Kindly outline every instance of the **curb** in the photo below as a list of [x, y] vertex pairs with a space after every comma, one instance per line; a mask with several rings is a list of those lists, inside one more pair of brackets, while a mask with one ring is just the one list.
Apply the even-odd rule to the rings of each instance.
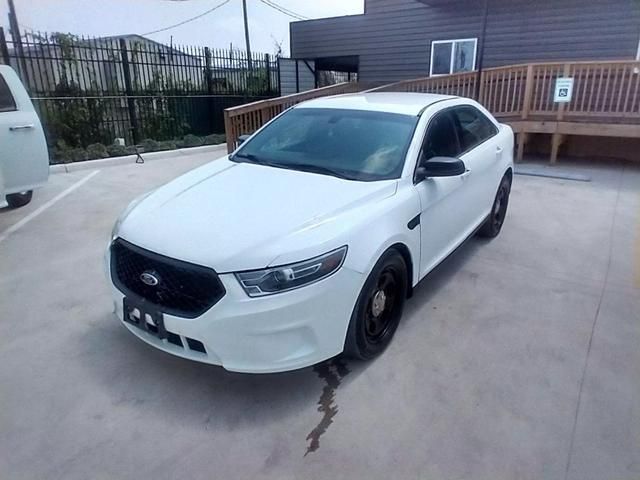
[[[125, 156], [62, 164], [49, 165], [50, 174], [67, 173], [98, 168], [130, 164], [134, 164], [138, 156], [134, 154]], [[224, 152], [226, 155], [226, 144], [220, 144], [218, 145], [211, 145], [156, 152], [142, 153], [142, 158], [146, 161], [165, 159], [196, 154]]]

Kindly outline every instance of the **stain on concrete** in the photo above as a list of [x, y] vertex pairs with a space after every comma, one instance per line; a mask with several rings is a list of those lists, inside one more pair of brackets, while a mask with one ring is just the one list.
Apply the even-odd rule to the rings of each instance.
[[344, 361], [340, 359], [334, 359], [330, 361], [316, 366], [315, 365], [314, 370], [325, 383], [318, 404], [318, 409], [323, 415], [319, 423], [309, 434], [306, 439], [309, 443], [305, 455], [317, 451], [320, 445], [319, 439], [327, 430], [329, 426], [333, 423], [333, 419], [338, 412], [338, 406], [335, 402], [336, 391], [344, 377], [350, 373]]

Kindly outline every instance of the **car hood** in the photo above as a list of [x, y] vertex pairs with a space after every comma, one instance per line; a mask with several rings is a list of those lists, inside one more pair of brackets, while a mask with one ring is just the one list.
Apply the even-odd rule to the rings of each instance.
[[393, 195], [397, 187], [397, 181], [362, 182], [346, 180], [330, 176], [245, 163], [233, 163], [225, 157], [190, 172], [154, 191], [133, 208], [121, 224], [118, 235], [136, 245], [167, 256], [212, 267], [220, 273], [254, 269], [309, 258], [345, 244], [346, 233], [349, 227], [346, 217], [356, 209], [366, 210], [365, 206]]

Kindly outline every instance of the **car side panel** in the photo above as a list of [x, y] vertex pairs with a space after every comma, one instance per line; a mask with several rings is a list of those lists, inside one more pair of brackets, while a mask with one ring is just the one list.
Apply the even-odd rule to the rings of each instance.
[[2, 148], [0, 152], [0, 164], [4, 195], [33, 189], [46, 183], [49, 173], [49, 160], [47, 147], [43, 129], [40, 120], [26, 91], [22, 85], [17, 75], [10, 67], [0, 65], [0, 72], [10, 89], [16, 104], [16, 111], [0, 112], [0, 144]]
[[[367, 206], [367, 218], [372, 221], [364, 221], [362, 217], [352, 219], [354, 227], [351, 233], [349, 243], [350, 247], [345, 262], [345, 266], [361, 273], [369, 274], [378, 260], [386, 250], [395, 244], [403, 244], [408, 248], [413, 266], [412, 286], [419, 281], [420, 249], [420, 225], [409, 225], [412, 220], [420, 214], [420, 202], [419, 197], [411, 185], [404, 184], [402, 180], [396, 195], [375, 204]], [[354, 212], [354, 217], [358, 216], [358, 212]]]
[[[477, 108], [491, 120], [499, 130], [498, 134], [480, 147], [476, 153], [470, 152], [460, 158], [476, 170], [477, 176], [474, 180], [468, 173], [465, 179], [458, 178], [444, 179], [463, 182], [460, 188], [452, 190], [450, 194], [459, 198], [450, 198], [448, 204], [449, 208], [439, 217], [438, 224], [454, 215], [466, 215], [466, 225], [455, 232], [451, 231], [449, 239], [444, 247], [437, 252], [428, 252], [428, 245], [421, 245], [423, 267], [421, 268], [416, 283], [425, 276], [446, 258], [479, 228], [491, 209], [500, 181], [507, 170], [513, 167], [513, 149], [514, 141], [513, 132], [509, 126], [498, 123], [488, 110], [473, 100], [462, 98], [455, 98], [438, 102], [425, 109], [410, 151], [413, 155], [407, 159], [403, 177], [412, 176], [416, 166], [420, 145], [430, 119], [440, 111], [458, 105], [471, 105]], [[438, 225], [429, 225], [424, 220], [421, 225], [421, 229], [438, 228]], [[468, 188], [469, 192], [461, 192]], [[477, 181], [474, 186], [472, 180]]]

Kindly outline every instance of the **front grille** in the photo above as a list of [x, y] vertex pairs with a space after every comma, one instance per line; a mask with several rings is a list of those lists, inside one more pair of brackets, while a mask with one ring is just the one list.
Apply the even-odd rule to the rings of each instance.
[[[198, 317], [218, 302], [226, 292], [215, 271], [209, 268], [174, 259], [157, 254], [131, 244], [122, 239], [116, 239], [111, 246], [111, 276], [117, 288], [128, 297], [141, 298], [153, 304], [162, 312], [177, 316], [188, 318]], [[151, 274], [158, 281], [156, 285], [149, 285], [143, 282], [141, 277], [143, 273]]]

